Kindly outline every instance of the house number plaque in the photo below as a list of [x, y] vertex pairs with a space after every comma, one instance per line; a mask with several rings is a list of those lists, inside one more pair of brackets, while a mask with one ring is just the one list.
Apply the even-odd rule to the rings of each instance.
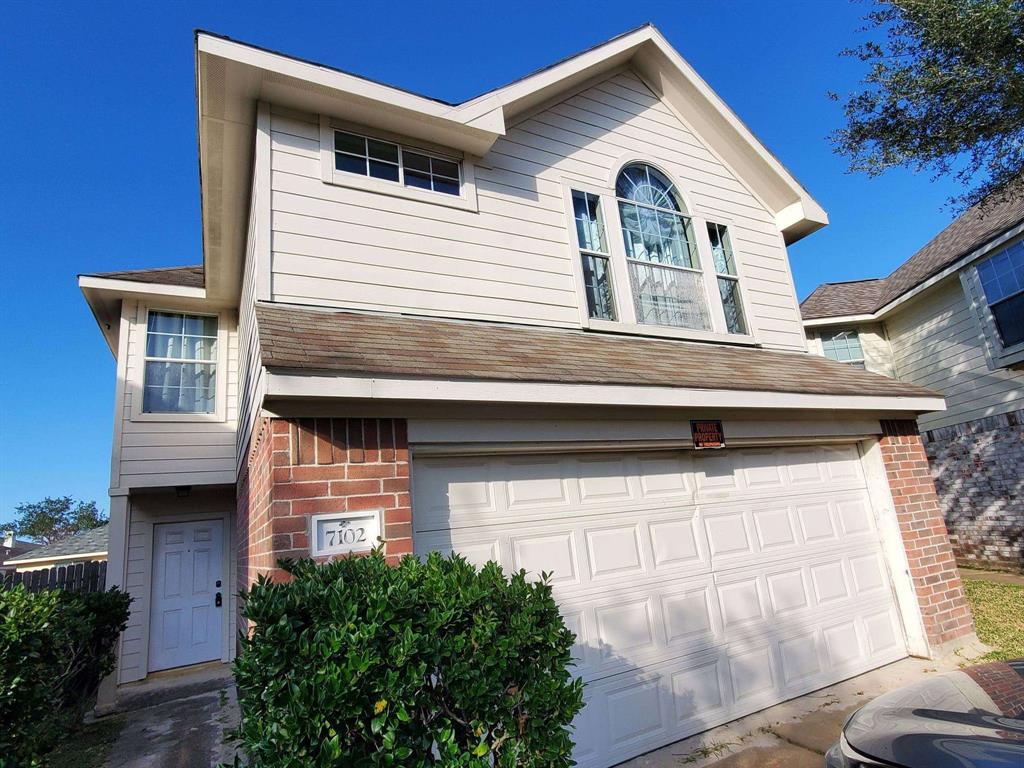
[[345, 554], [368, 551], [378, 544], [381, 533], [381, 510], [353, 513], [327, 514], [311, 516], [310, 548], [312, 556], [321, 556]]

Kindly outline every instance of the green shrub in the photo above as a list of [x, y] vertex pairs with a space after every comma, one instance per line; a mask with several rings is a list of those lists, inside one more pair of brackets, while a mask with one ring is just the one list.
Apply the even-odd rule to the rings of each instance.
[[20, 585], [12, 590], [0, 591], [0, 758], [0, 768], [12, 768], [37, 765], [39, 758], [80, 721], [103, 677], [113, 669], [116, 639], [127, 624], [130, 596], [117, 590], [88, 594], [75, 594], [53, 589], [31, 594]]
[[521, 571], [507, 579], [498, 565], [489, 562], [480, 572], [460, 557], [403, 558], [398, 567], [389, 567], [379, 551], [371, 555], [318, 565], [308, 560], [281, 563], [293, 575], [290, 582], [276, 584], [262, 578], [244, 596], [243, 614], [252, 627], [234, 667], [243, 716], [236, 735], [254, 767], [269, 768], [388, 766], [556, 767], [572, 765], [570, 723], [582, 706], [582, 681], [569, 675], [570, 651], [575, 639], [562, 620], [546, 580], [531, 583]]

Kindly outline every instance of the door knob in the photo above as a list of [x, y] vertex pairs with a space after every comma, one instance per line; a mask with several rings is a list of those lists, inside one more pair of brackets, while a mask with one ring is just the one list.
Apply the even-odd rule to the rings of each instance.
[[221, 607], [222, 605], [222, 595], [219, 591], [215, 595], [215, 607]]

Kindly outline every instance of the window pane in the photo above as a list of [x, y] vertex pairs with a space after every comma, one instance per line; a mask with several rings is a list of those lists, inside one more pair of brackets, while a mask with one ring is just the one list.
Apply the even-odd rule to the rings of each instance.
[[442, 177], [434, 177], [434, 191], [457, 196], [460, 194], [460, 189], [457, 182], [448, 180]]
[[359, 155], [366, 155], [366, 141], [363, 137], [340, 131], [335, 131], [335, 150]]
[[181, 334], [183, 328], [184, 316], [176, 313], [150, 312], [148, 319], [148, 331], [153, 332]]
[[623, 229], [624, 244], [628, 258], [687, 268], [698, 268], [690, 221], [685, 217], [629, 203], [620, 202], [619, 206]]
[[826, 357], [842, 362], [863, 360], [863, 354], [857, 330], [840, 330], [842, 331], [827, 332], [823, 333], [821, 338], [823, 350]]
[[182, 357], [182, 335], [176, 335], [149, 333], [147, 337], [147, 344], [146, 355], [149, 357], [170, 357], [175, 358]]
[[405, 168], [423, 172], [425, 174], [429, 175], [430, 171], [430, 158], [424, 155], [403, 149], [402, 157]]
[[1024, 341], [1024, 291], [990, 307], [1004, 346], [1010, 347]]
[[593, 318], [609, 320], [615, 320], [613, 296], [608, 258], [586, 254], [582, 254], [582, 261], [589, 316]]
[[398, 146], [392, 143], [379, 141], [372, 139], [367, 139], [368, 153], [371, 158], [397, 164], [398, 162]]
[[1024, 290], [1024, 242], [1019, 242], [979, 264], [977, 268], [986, 296], [990, 305]]
[[673, 185], [661, 172], [650, 166], [642, 164], [633, 164], [623, 169], [616, 182], [616, 196], [628, 200], [684, 213], [685, 209], [675, 192]]
[[709, 222], [707, 226], [715, 268], [717, 274], [736, 275], [735, 263], [729, 236], [728, 229], [724, 226]]
[[367, 175], [366, 160], [361, 157], [354, 157], [349, 155], [335, 154], [335, 165], [337, 170], [363, 175]]
[[399, 177], [399, 170], [398, 166], [372, 159], [369, 162], [369, 175], [372, 177], [392, 181], [398, 181]]
[[205, 360], [216, 360], [217, 342], [215, 338], [185, 336], [183, 340], [184, 353], [182, 356], [188, 359]]
[[200, 336], [215, 337], [217, 333], [218, 319], [214, 316], [192, 315], [186, 315], [183, 319], [184, 333], [189, 335]]
[[216, 375], [215, 366], [208, 364], [175, 363], [155, 361], [147, 361], [145, 365], [145, 379], [143, 403], [143, 410], [147, 413], [212, 413], [215, 409]]
[[699, 274], [645, 264], [630, 262], [629, 267], [638, 322], [645, 323], [706, 330], [710, 329], [702, 279]]
[[457, 180], [459, 177], [459, 167], [457, 163], [436, 158], [432, 158], [432, 170], [434, 174]]
[[405, 176], [405, 186], [427, 189], [431, 189], [431, 180], [429, 174], [413, 171], [406, 169]]
[[719, 277], [718, 283], [727, 325], [728, 332], [732, 334], [746, 334], [746, 328], [737, 280]]
[[573, 190], [572, 195], [573, 207], [579, 246], [581, 249], [601, 253], [608, 253], [598, 196]]

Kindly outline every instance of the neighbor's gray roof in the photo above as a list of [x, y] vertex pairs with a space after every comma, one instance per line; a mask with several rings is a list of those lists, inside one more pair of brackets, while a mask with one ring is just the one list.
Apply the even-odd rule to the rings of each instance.
[[982, 203], [971, 208], [954, 221], [886, 278], [860, 281], [822, 284], [801, 303], [801, 312], [804, 320], [869, 313], [876, 311], [1024, 220], [1024, 192], [1001, 202], [982, 208]]
[[98, 273], [92, 273], [85, 276], [100, 278], [122, 280], [154, 284], [162, 284], [189, 287], [204, 287], [204, 268], [201, 264], [191, 266], [184, 266]]
[[28, 560], [46, 559], [107, 551], [108, 543], [108, 532], [109, 524], [105, 524], [96, 528], [89, 530], [55, 543], [44, 545], [21, 555], [7, 560], [7, 564]]
[[270, 370], [319, 374], [384, 375], [448, 379], [646, 386], [817, 394], [910, 397], [939, 397], [930, 390], [806, 353], [788, 353], [738, 347], [567, 330], [544, 329], [479, 322], [443, 320], [417, 317], [314, 310], [262, 303], [256, 309], [262, 361]]

